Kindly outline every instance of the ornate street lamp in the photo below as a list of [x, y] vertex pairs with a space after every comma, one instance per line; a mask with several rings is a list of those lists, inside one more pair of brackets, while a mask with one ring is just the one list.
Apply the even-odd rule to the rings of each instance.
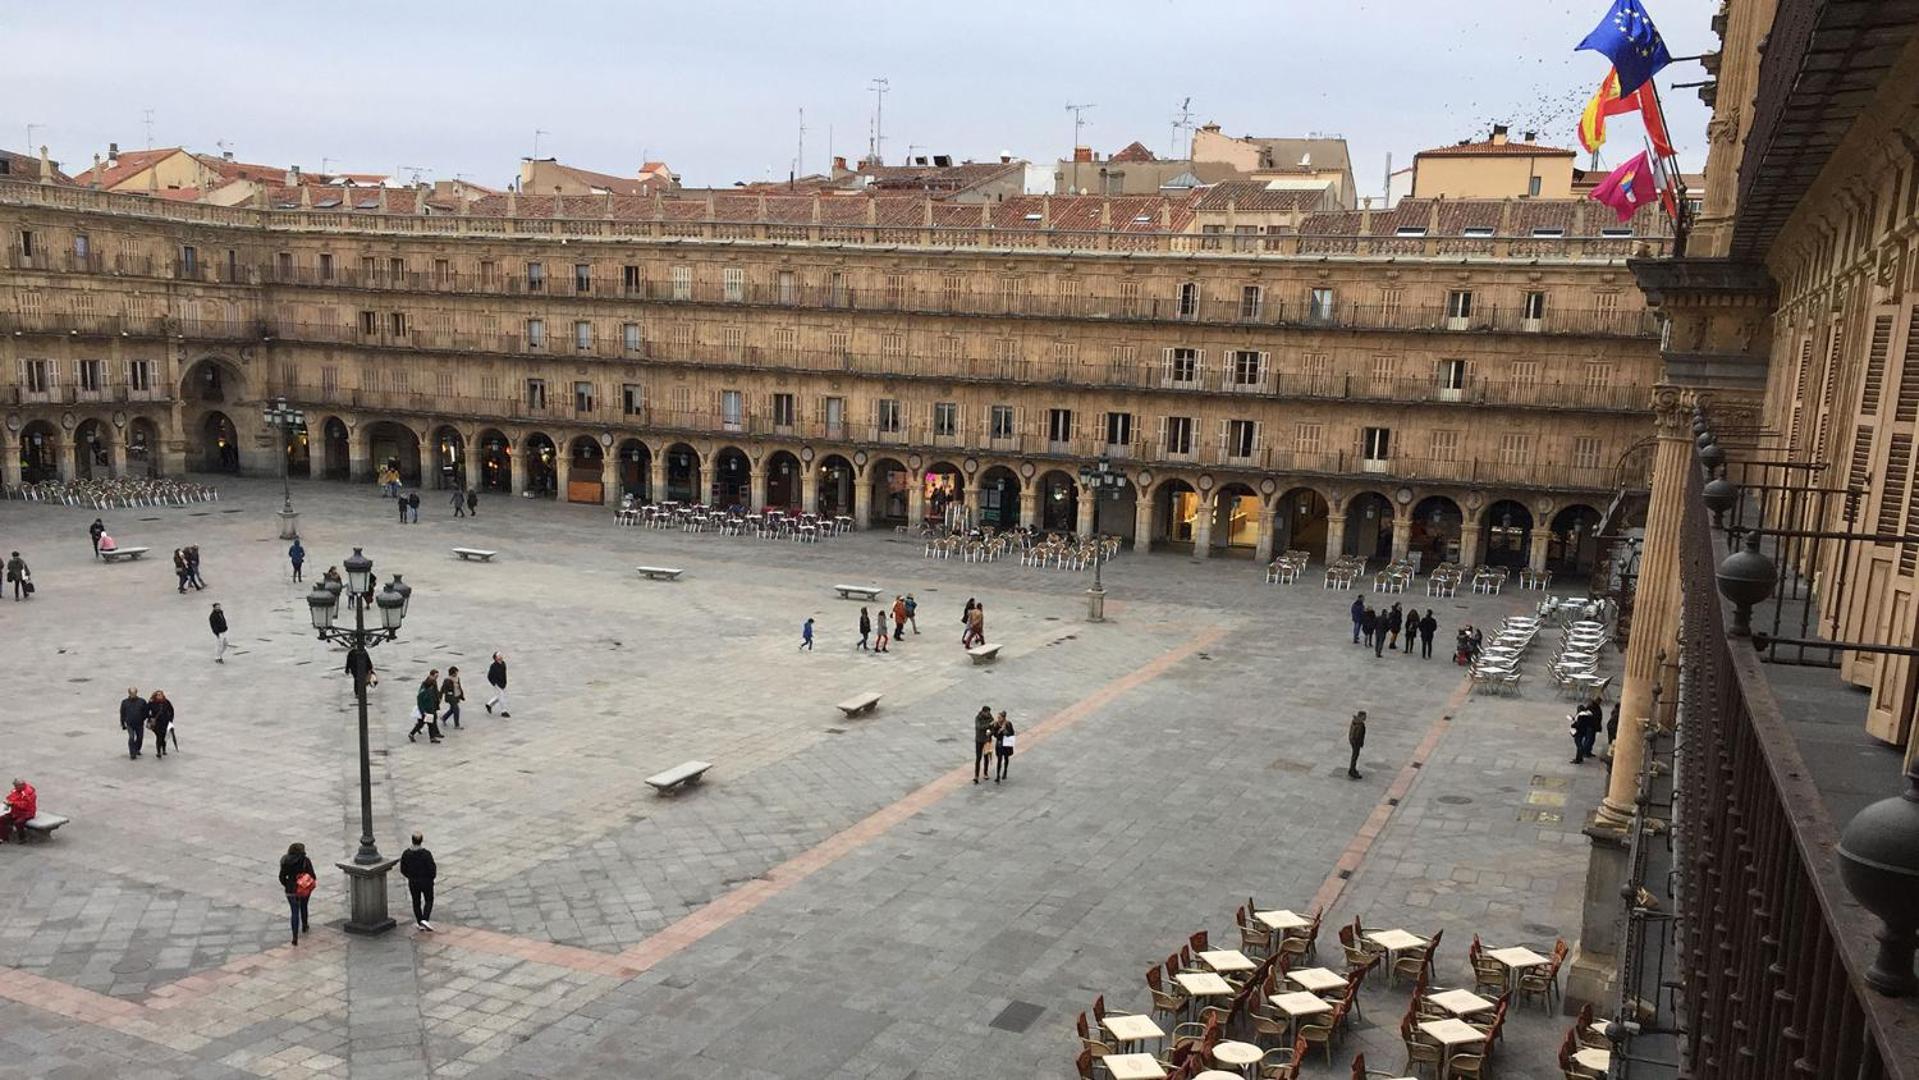
[[279, 441], [283, 480], [283, 509], [279, 513], [281, 524], [280, 539], [297, 539], [297, 515], [291, 506], [290, 483], [289, 440], [293, 433], [306, 425], [303, 412], [288, 406], [284, 398], [278, 398], [266, 406], [263, 412], [263, 420], [280, 434]]
[[1116, 467], [1106, 458], [1102, 457], [1093, 465], [1080, 467], [1079, 474], [1081, 485], [1095, 501], [1093, 518], [1095, 546], [1093, 562], [1095, 570], [1095, 583], [1089, 591], [1089, 621], [1103, 621], [1104, 592], [1102, 572], [1105, 557], [1103, 544], [1098, 542], [1097, 518], [1097, 500], [1102, 491], [1110, 491], [1115, 499], [1128, 482], [1124, 470]]
[[[312, 624], [320, 640], [344, 644], [349, 648], [347, 668], [353, 679], [358, 716], [361, 829], [360, 845], [351, 862], [337, 864], [349, 877], [351, 908], [346, 930], [360, 934], [378, 934], [396, 925], [387, 912], [386, 874], [398, 860], [384, 858], [378, 850], [373, 836], [367, 686], [372, 667], [368, 648], [395, 639], [410, 605], [411, 587], [403, 583], [397, 574], [377, 596], [370, 597], [373, 563], [357, 546], [343, 564], [347, 576], [346, 599], [354, 617], [352, 626], [336, 624], [343, 590], [337, 582], [318, 582], [307, 598]], [[367, 627], [367, 609], [375, 609], [379, 625]]]

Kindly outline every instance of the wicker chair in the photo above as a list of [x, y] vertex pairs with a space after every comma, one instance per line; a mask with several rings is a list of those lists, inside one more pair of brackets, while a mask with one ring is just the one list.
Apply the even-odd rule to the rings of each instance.
[[1082, 1049], [1091, 1053], [1096, 1059], [1115, 1052], [1114, 1048], [1100, 1039], [1093, 1037], [1090, 1030], [1085, 1012], [1080, 1012], [1077, 1017], [1076, 1024], [1076, 1030], [1082, 1045]]
[[1075, 1060], [1076, 1073], [1080, 1080], [1100, 1080], [1099, 1074], [1095, 1071], [1098, 1059], [1090, 1050], [1082, 1049]]
[[1444, 1060], [1444, 1050], [1437, 1042], [1430, 1039], [1419, 1029], [1413, 1012], [1409, 1010], [1408, 1014], [1401, 1020], [1400, 1031], [1407, 1054], [1407, 1062], [1404, 1071], [1408, 1073], [1417, 1073], [1430, 1065], [1436, 1073]]
[[1471, 964], [1474, 975], [1473, 989], [1475, 993], [1490, 993], [1494, 995], [1504, 994], [1507, 990], [1509, 972], [1507, 968], [1489, 956], [1482, 954], [1471, 959]]
[[1273, 934], [1271, 930], [1252, 919], [1244, 908], [1238, 914], [1238, 925], [1241, 950], [1251, 957], [1264, 958], [1271, 952], [1273, 945]]
[[1572, 1031], [1579, 1048], [1601, 1049], [1611, 1051], [1612, 1044], [1603, 1031], [1595, 1030], [1596, 1019], [1591, 1003], [1586, 1003], [1579, 1011]]
[[1538, 997], [1548, 1013], [1552, 1012], [1559, 995], [1557, 977], [1563, 958], [1555, 951], [1554, 959], [1548, 964], [1520, 971], [1516, 986], [1517, 992], [1522, 999]]
[[1147, 970], [1146, 981], [1152, 1001], [1152, 1012], [1154, 1016], [1171, 1018], [1182, 1014], [1188, 1006], [1189, 1000], [1184, 994], [1166, 988], [1160, 969], [1156, 966]]
[[1258, 1065], [1259, 1080], [1298, 1080], [1307, 1048], [1306, 1042], [1302, 1039], [1296, 1039], [1290, 1048], [1276, 1048], [1268, 1052]]
[[1451, 1055], [1447, 1065], [1447, 1072], [1450, 1077], [1472, 1080], [1483, 1080], [1490, 1066], [1491, 1048], [1489, 1043], [1485, 1048], [1485, 1052], [1477, 1054], [1465, 1053]]
[[1332, 1065], [1332, 1045], [1345, 1022], [1346, 1010], [1343, 1005], [1334, 1009], [1323, 1025], [1315, 1024], [1302, 1024], [1298, 1033], [1298, 1038], [1309, 1046], [1320, 1045], [1324, 1047], [1328, 1065]]

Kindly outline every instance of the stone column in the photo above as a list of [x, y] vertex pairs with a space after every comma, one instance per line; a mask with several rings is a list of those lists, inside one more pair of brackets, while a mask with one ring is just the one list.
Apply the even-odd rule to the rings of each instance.
[[818, 501], [819, 467], [815, 464], [806, 466], [802, 473], [802, 510], [807, 513], [817, 513]]
[[1095, 517], [1098, 495], [1097, 491], [1081, 487], [1077, 489], [1076, 530], [1080, 536], [1091, 536], [1096, 530]]
[[1154, 520], [1154, 508], [1155, 500], [1151, 489], [1136, 490], [1136, 505], [1134, 550], [1143, 553], [1151, 551]]
[[1545, 570], [1551, 536], [1550, 530], [1536, 523], [1530, 537], [1529, 568], [1536, 572]]
[[1037, 495], [1035, 487], [1031, 481], [1023, 481], [1018, 498], [1019, 518], [1020, 524], [1028, 526], [1037, 525], [1036, 516]]
[[1263, 565], [1271, 561], [1274, 556], [1275, 526], [1275, 507], [1266, 500], [1261, 498], [1260, 503], [1261, 510], [1256, 533], [1255, 561]]
[[528, 480], [527, 458], [530, 451], [523, 447], [515, 445], [510, 451], [510, 494], [519, 495], [527, 490]]
[[1396, 505], [1392, 525], [1392, 556], [1395, 561], [1405, 560], [1410, 551], [1412, 519], [1410, 506], [1402, 506]]
[[58, 480], [66, 482], [75, 479], [74, 443], [71, 438], [63, 434], [56, 433], [52, 440], [52, 446], [55, 457]]
[[1460, 534], [1460, 557], [1459, 562], [1462, 567], [1472, 567], [1479, 564], [1479, 544], [1481, 527], [1476, 519], [1467, 519], [1462, 522]]
[[126, 431], [121, 431], [116, 434], [110, 446], [111, 475], [116, 478], [122, 478], [127, 475], [128, 465], [128, 451], [126, 443]]
[[1324, 561], [1329, 565], [1343, 555], [1346, 516], [1342, 507], [1329, 507]]
[[765, 510], [766, 466], [763, 458], [751, 462], [750, 477], [749, 508], [756, 513]]
[[655, 452], [649, 458], [648, 494], [654, 503], [664, 501], [666, 488], [666, 460], [663, 452]]
[[[349, 429], [348, 437], [349, 455], [349, 478], [352, 483], [370, 483], [375, 479], [370, 444], [364, 432], [354, 429]], [[518, 465], [520, 454], [516, 451], [513, 455], [515, 465]]]
[[966, 512], [968, 527], [977, 527], [979, 523], [979, 515], [981, 500], [981, 489], [976, 486], [976, 481], [969, 478], [963, 490], [964, 504]]
[[[164, 477], [178, 477], [184, 474], [185, 451], [185, 443], [177, 439], [168, 439], [163, 437], [156, 442], [153, 448], [158, 470], [158, 475]], [[14, 464], [17, 472], [17, 456]]]
[[616, 458], [610, 450], [602, 454], [601, 484], [602, 488], [602, 505], [617, 505], [619, 501], [617, 463]]
[[472, 440], [463, 441], [465, 484], [468, 491], [478, 491], [482, 481], [481, 456]]
[[925, 491], [923, 474], [916, 472], [908, 472], [911, 479], [908, 494], [908, 523], [910, 528], [916, 529], [924, 522], [925, 504]]
[[17, 488], [21, 481], [20, 443], [17, 437], [0, 439], [0, 479], [4, 479], [4, 485], [9, 488]]
[[1217, 497], [1212, 491], [1200, 494], [1198, 511], [1194, 519], [1193, 538], [1194, 550], [1192, 555], [1196, 558], [1209, 558], [1214, 520], [1219, 510]]
[[851, 482], [853, 494], [853, 510], [854, 528], [865, 529], [872, 525], [872, 507], [873, 485], [870, 473], [874, 466], [868, 465], [868, 475], [855, 474]]

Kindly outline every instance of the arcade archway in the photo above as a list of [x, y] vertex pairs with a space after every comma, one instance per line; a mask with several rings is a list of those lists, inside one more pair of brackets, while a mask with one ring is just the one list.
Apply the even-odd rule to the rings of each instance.
[[960, 469], [951, 463], [942, 461], [928, 466], [922, 478], [923, 492], [923, 513], [928, 520], [941, 522], [951, 526], [963, 523], [964, 515], [964, 479]]
[[599, 504], [606, 501], [603, 474], [604, 455], [601, 443], [592, 436], [579, 436], [572, 440], [569, 448], [566, 484], [566, 501], [576, 503]]
[[526, 491], [543, 498], [558, 498], [558, 451], [552, 439], [543, 432], [533, 432], [524, 439], [525, 453]]
[[729, 446], [721, 449], [714, 456], [712, 497], [709, 505], [724, 508], [745, 507], [750, 503], [751, 467], [747, 454], [737, 448]]
[[650, 489], [652, 456], [649, 448], [639, 439], [626, 439], [617, 448], [617, 474], [621, 495], [631, 495], [638, 502], [652, 502], [652, 494]]
[[213, 411], [206, 414], [201, 423], [198, 466], [201, 471], [237, 474], [240, 470], [240, 457], [237, 433], [232, 422], [224, 412]]
[[682, 503], [699, 502], [702, 489], [700, 481], [701, 464], [699, 455], [690, 445], [683, 443], [674, 443], [666, 449], [665, 500]]
[[1075, 478], [1060, 470], [1049, 470], [1038, 479], [1037, 524], [1043, 530], [1074, 534], [1078, 528], [1079, 498], [1079, 484]]
[[1000, 528], [1010, 528], [1020, 524], [1020, 502], [1021, 482], [1012, 469], [1002, 466], [996, 466], [986, 469], [980, 478], [980, 523]]
[[1303, 550], [1318, 558], [1324, 554], [1331, 508], [1325, 497], [1315, 489], [1301, 487], [1289, 490], [1281, 496], [1275, 506], [1274, 553], [1278, 554], [1290, 550]]
[[105, 478], [111, 476], [112, 452], [111, 430], [99, 420], [89, 419], [80, 423], [73, 432], [74, 476], [83, 479]]
[[1213, 500], [1210, 545], [1215, 550], [1252, 552], [1256, 548], [1262, 507], [1258, 496], [1249, 485], [1241, 483], [1229, 483], [1216, 492]]
[[421, 476], [421, 461], [419, 437], [409, 426], [395, 421], [377, 421], [367, 425], [364, 437], [367, 441], [368, 458], [376, 472], [382, 468], [397, 468], [403, 485], [411, 487], [419, 487]]
[[1442, 496], [1430, 496], [1416, 504], [1412, 513], [1410, 551], [1419, 554], [1421, 567], [1428, 570], [1442, 562], [1460, 563], [1462, 556], [1460, 549], [1464, 518], [1461, 509], [1452, 499]]
[[440, 426], [433, 435], [436, 485], [444, 489], [455, 489], [464, 488], [466, 484], [467, 449], [464, 437], [458, 430], [450, 426]]
[[[869, 524], [899, 525], [909, 523], [912, 475], [903, 463], [891, 458], [881, 458], [869, 463], [872, 488], [871, 512], [875, 520]], [[836, 455], [829, 455], [822, 463], [822, 470], [831, 462], [838, 462], [851, 475], [851, 467]]]
[[1488, 507], [1484, 518], [1485, 546], [1484, 564], [1519, 569], [1528, 566], [1533, 520], [1531, 512], [1521, 503], [1511, 500], [1501, 500]]
[[39, 483], [58, 479], [59, 472], [55, 429], [48, 422], [36, 420], [28, 424], [21, 430], [19, 438], [19, 455], [22, 483]]
[[1589, 578], [1598, 566], [1600, 543], [1597, 533], [1601, 520], [1600, 512], [1591, 506], [1576, 504], [1562, 509], [1551, 519], [1546, 566], [1556, 577]]
[[480, 467], [480, 486], [483, 491], [511, 493], [513, 444], [500, 430], [488, 429], [480, 432], [478, 439]]
[[140, 417], [130, 421], [127, 433], [127, 475], [135, 477], [157, 477], [159, 473], [159, 461], [158, 457], [159, 433], [157, 426], [148, 418]]
[[[802, 467], [797, 456], [781, 449], [768, 455], [766, 462], [764, 505], [770, 509], [790, 510], [801, 506], [803, 500]], [[824, 471], [822, 471], [819, 499], [821, 514], [828, 514]]]
[[1175, 478], [1162, 481], [1154, 490], [1155, 540], [1171, 545], [1189, 545], [1193, 542], [1200, 505], [1200, 498], [1195, 488], [1183, 480]]
[[343, 481], [350, 479], [350, 436], [345, 423], [337, 417], [328, 417], [321, 425], [322, 442], [321, 457], [321, 479]]
[[1364, 492], [1350, 499], [1347, 506], [1343, 554], [1363, 557], [1369, 560], [1390, 558], [1392, 549], [1392, 527], [1394, 514], [1391, 502], [1384, 496], [1375, 492]]

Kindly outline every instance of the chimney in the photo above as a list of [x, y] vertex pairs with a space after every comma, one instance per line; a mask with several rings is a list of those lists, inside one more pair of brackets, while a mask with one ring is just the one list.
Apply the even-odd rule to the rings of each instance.
[[952, 166], [952, 158], [948, 155], [935, 155], [932, 160], [935, 166], [941, 168], [947, 168]]
[[1095, 160], [1091, 147], [1081, 145], [1075, 147], [1073, 159], [1075, 163], [1090, 163]]
[[1012, 151], [1003, 149], [999, 154], [1000, 164], [1009, 164], [1013, 159]]
[[108, 164], [117, 164], [119, 153], [117, 142], [110, 142], [107, 158]]
[[221, 155], [223, 160], [230, 162], [233, 160], [233, 153], [229, 150], [224, 150]]
[[1490, 141], [1492, 145], [1505, 145], [1509, 142], [1508, 135], [1508, 126], [1504, 124], [1495, 124], [1493, 127]]
[[1524, 132], [1524, 142], [1530, 144], [1535, 143], [1537, 134], [1536, 131], [1529, 130]]
[[297, 164], [291, 166], [289, 170], [289, 177], [290, 185], [297, 186], [301, 183], [301, 167]]
[[101, 178], [103, 170], [100, 155], [96, 152], [93, 157], [93, 166], [91, 174], [90, 187], [97, 190], [102, 186]]
[[848, 171], [847, 161], [845, 157], [837, 155], [832, 158], [832, 173], [836, 175], [844, 173]]

